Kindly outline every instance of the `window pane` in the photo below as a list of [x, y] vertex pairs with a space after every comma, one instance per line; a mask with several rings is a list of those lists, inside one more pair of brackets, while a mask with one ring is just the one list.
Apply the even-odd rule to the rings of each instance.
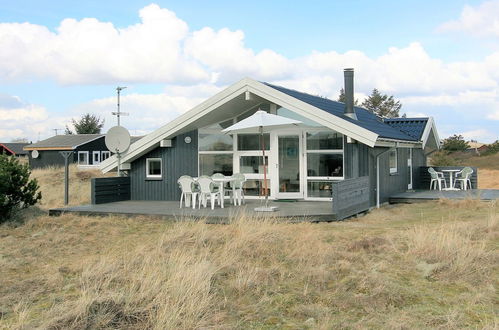
[[232, 135], [226, 135], [221, 133], [219, 134], [207, 134], [199, 133], [199, 151], [233, 151], [233, 139]]
[[[253, 179], [248, 179], [244, 184], [243, 188], [245, 197], [246, 196], [265, 196], [265, 188], [263, 182], [265, 180]], [[267, 192], [270, 197], [271, 194], [270, 185], [270, 181], [271, 180], [267, 179], [267, 188], [268, 192]]]
[[[240, 159], [240, 173], [249, 174], [263, 174], [263, 161], [262, 156], [241, 156]], [[266, 155], [266, 161], [268, 167], [268, 157]]]
[[390, 172], [396, 172], [397, 170], [397, 155], [396, 150], [391, 150], [389, 153], [389, 162]]
[[308, 126], [313, 126], [317, 127], [318, 126], [322, 126], [322, 125], [296, 113], [290, 110], [285, 108], [279, 107], [277, 110], [277, 115], [292, 119], [297, 120]]
[[227, 176], [233, 175], [233, 154], [199, 154], [199, 163], [200, 175], [212, 175], [215, 173], [221, 173]]
[[149, 160], [148, 163], [148, 175], [160, 176], [161, 174], [161, 161], [159, 160]]
[[343, 177], [343, 155], [339, 154], [330, 154], [308, 153], [307, 156], [307, 175], [310, 177], [316, 176], [339, 177]]
[[307, 150], [321, 150], [330, 149], [328, 150], [337, 149], [343, 149], [343, 135], [339, 133], [328, 131], [321, 131], [323, 132], [307, 133]]
[[[261, 136], [258, 134], [238, 134], [238, 150], [243, 151], [255, 151], [260, 150], [262, 149], [260, 143]], [[270, 146], [270, 134], [266, 133], [264, 133], [264, 138], [265, 150], [269, 150]]]
[[331, 198], [332, 196], [332, 182], [328, 181], [308, 181], [308, 193], [307, 191], [308, 197], [314, 197]]

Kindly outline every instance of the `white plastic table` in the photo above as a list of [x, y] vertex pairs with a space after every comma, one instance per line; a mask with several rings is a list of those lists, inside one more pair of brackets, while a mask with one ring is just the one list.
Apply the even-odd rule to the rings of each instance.
[[441, 170], [441, 172], [448, 172], [449, 174], [449, 178], [450, 184], [447, 188], [443, 188], [442, 190], [451, 191], [455, 190], [459, 190], [459, 189], [454, 187], [454, 173], [460, 172], [462, 170], [452, 170], [448, 169], [446, 170]]

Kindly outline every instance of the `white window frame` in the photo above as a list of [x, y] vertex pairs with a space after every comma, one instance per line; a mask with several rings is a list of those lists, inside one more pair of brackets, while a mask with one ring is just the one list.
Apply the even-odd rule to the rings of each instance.
[[[78, 151], [78, 157], [77, 162], [78, 160], [78, 165], [88, 165], [89, 163], [89, 151]], [[80, 160], [80, 154], [86, 154], [86, 161], [85, 163], [81, 163]]]
[[[389, 157], [388, 161], [389, 169], [390, 174], [394, 174], [398, 173], [398, 152], [397, 148], [392, 148], [389, 153]], [[395, 156], [395, 167], [391, 167], [390, 162], [391, 164], [390, 159], [392, 156], [393, 153]]]
[[[102, 151], [101, 154], [101, 161], [103, 161], [107, 159], [111, 156], [111, 152], [109, 151]], [[106, 156], [106, 157], [103, 156], [107, 155]]]
[[[96, 165], [100, 164], [101, 160], [101, 158], [100, 151], [93, 151], [92, 154], [92, 164], [95, 165]], [[96, 162], [96, 159], [95, 158], [96, 154], [98, 158]]]
[[[146, 158], [146, 178], [149, 179], [162, 179], [163, 175], [162, 159], [160, 158]], [[159, 161], [160, 163], [160, 169], [161, 173], [159, 175], [155, 175], [149, 174], [149, 163], [153, 161]]]
[[[308, 129], [303, 131], [303, 136], [304, 144], [303, 142], [304, 154], [304, 173], [306, 178], [305, 185], [304, 195], [306, 200], [319, 201], [332, 200], [332, 198], [318, 197], [314, 197], [308, 196], [308, 182], [328, 182], [339, 181], [344, 180], [345, 174], [345, 157], [344, 153], [345, 147], [345, 136], [339, 132], [323, 127], [315, 128]], [[343, 176], [308, 176], [308, 159], [307, 155], [312, 153], [325, 154], [333, 154], [342, 155], [342, 166]], [[307, 133], [316, 133], [330, 130], [337, 133], [342, 135], [342, 149], [313, 149], [309, 150], [307, 147]]]

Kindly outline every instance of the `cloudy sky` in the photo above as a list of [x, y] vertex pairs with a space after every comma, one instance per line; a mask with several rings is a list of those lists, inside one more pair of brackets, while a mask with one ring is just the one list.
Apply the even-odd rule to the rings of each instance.
[[116, 86], [127, 86], [122, 95], [122, 110], [131, 114], [121, 122], [134, 134], [145, 134], [159, 127], [222, 89], [246, 76], [336, 100], [343, 83], [343, 68], [354, 67], [356, 96], [361, 100], [374, 88], [400, 99], [408, 116], [434, 116], [441, 137], [457, 134], [484, 142], [491, 142], [499, 138], [499, 1], [468, 1], [456, 0], [424, 1], [302, 1], [302, 5], [287, 1], [117, 1], [113, 0], [59, 1], [16, 0], [0, 2], [0, 142], [24, 137], [34, 141], [52, 136], [55, 128], [63, 129], [71, 120], [89, 112], [105, 118], [105, 131], [117, 122], [110, 114], [116, 107]]

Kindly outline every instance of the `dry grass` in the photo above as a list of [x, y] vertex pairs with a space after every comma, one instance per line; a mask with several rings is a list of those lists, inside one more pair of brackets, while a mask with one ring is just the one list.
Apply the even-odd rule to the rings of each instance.
[[487, 169], [479, 169], [478, 180], [478, 188], [481, 189], [499, 189], [499, 170]]
[[[42, 195], [42, 199], [39, 205], [42, 209], [47, 209], [64, 206], [64, 170], [60, 167], [45, 167], [47, 168], [36, 169], [32, 170], [32, 177], [37, 179], [41, 188]], [[69, 177], [70, 182], [69, 187], [69, 205], [75, 205], [90, 204], [90, 179], [94, 177], [110, 176], [115, 174], [102, 174], [98, 169], [92, 170], [79, 170], [76, 165], [70, 165], [69, 172], [70, 176]]]
[[56, 218], [42, 216], [19, 227], [0, 226], [0, 327], [13, 328], [34, 327], [58, 329], [105, 328], [293, 328], [445, 328], [468, 327], [493, 328], [497, 326], [498, 233], [498, 205], [469, 200], [458, 202], [449, 201], [385, 208], [371, 213], [365, 217], [341, 223], [283, 223], [270, 219], [253, 219], [241, 215], [228, 225], [209, 225], [198, 222], [168, 222], [145, 218], [125, 219], [115, 217], [95, 218], [66, 215]]
[[[250, 218], [240, 213], [229, 225], [212, 225], [191, 221], [174, 222], [148, 218], [84, 217], [69, 215], [49, 217], [33, 208], [24, 211], [23, 217], [29, 220], [22, 224], [0, 226], [0, 328], [17, 329], [45, 328], [49, 329], [118, 328], [136, 329], [259, 328], [491, 328], [499, 327], [497, 291], [499, 275], [499, 204], [470, 199], [462, 201], [443, 200], [431, 203], [384, 207], [363, 217], [336, 223], [283, 223], [270, 218]], [[61, 206], [63, 177], [60, 170], [49, 169], [32, 173], [39, 179], [43, 194], [42, 209]], [[72, 168], [72, 204], [88, 203], [90, 172], [79, 172]]]

